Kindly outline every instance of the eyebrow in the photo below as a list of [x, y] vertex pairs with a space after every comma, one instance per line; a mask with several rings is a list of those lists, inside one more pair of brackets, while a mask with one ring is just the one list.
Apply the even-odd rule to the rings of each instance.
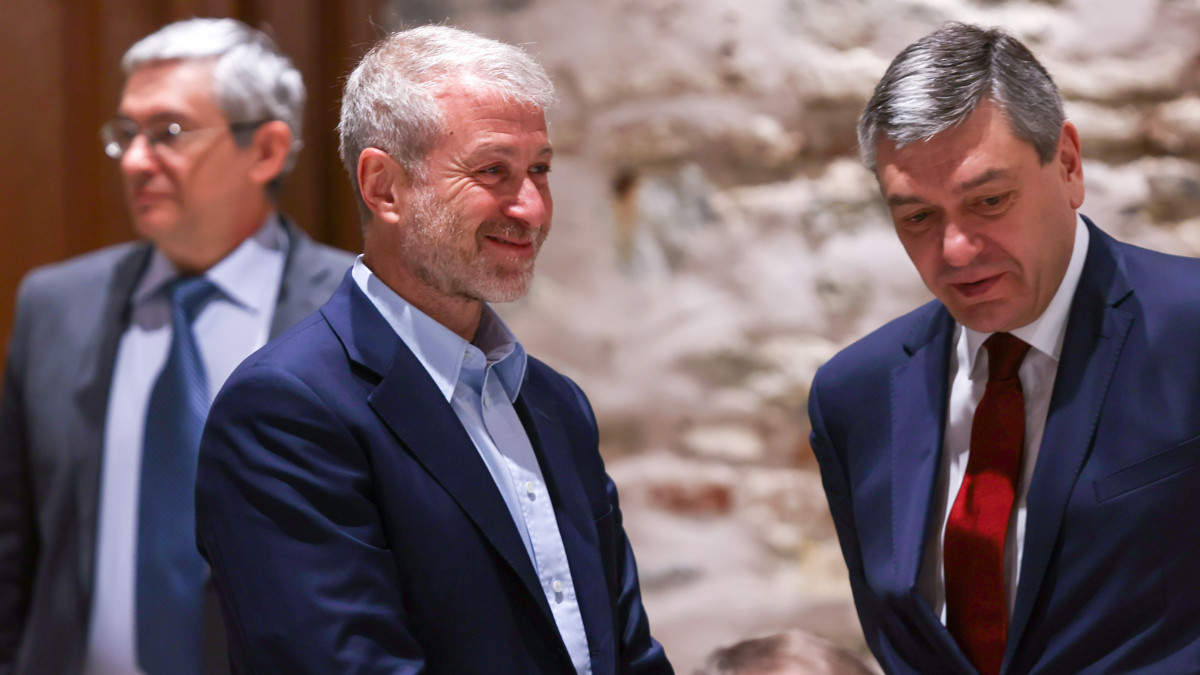
[[[516, 156], [520, 151], [516, 148], [509, 145], [493, 144], [485, 144], [471, 151], [469, 156], [473, 157], [488, 154], [496, 154], [508, 157]], [[550, 145], [546, 145], [535, 154], [539, 157], [544, 156], [553, 156], [553, 149]]]
[[[988, 170], [976, 177], [956, 186], [953, 191], [959, 194], [975, 189], [997, 179], [1012, 177], [1012, 172], [1007, 169], [994, 168]], [[914, 195], [905, 195], [901, 194], [889, 196], [886, 201], [888, 207], [899, 207], [914, 204], [922, 204], [927, 201]]]
[[[187, 115], [181, 112], [173, 110], [166, 110], [152, 114], [146, 118], [143, 124], [151, 124], [163, 122], [188, 122], [192, 119]], [[116, 115], [116, 119], [128, 120], [137, 123], [135, 119], [124, 111], [118, 110]]]
[[887, 198], [886, 202], [889, 207], [899, 207], [914, 204], [922, 204], [926, 201], [916, 196], [906, 195], [892, 195]]

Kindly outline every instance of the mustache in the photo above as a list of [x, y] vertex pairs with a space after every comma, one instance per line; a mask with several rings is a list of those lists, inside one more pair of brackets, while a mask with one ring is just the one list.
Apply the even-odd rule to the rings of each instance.
[[540, 241], [545, 230], [544, 226], [532, 228], [516, 221], [508, 220], [489, 220], [483, 222], [478, 230], [482, 236], [486, 236], [522, 244]]

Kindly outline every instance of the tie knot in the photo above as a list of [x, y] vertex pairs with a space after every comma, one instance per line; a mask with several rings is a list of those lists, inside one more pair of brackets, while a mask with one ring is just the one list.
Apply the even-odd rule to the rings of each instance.
[[189, 325], [193, 322], [201, 307], [217, 290], [215, 285], [204, 276], [195, 276], [191, 277], [181, 277], [171, 282], [169, 290], [173, 307], [182, 312]]
[[1030, 345], [1009, 333], [995, 333], [986, 340], [983, 346], [988, 351], [989, 363], [989, 381], [1011, 379], [1017, 377], [1019, 368], [1024, 358], [1030, 349]]

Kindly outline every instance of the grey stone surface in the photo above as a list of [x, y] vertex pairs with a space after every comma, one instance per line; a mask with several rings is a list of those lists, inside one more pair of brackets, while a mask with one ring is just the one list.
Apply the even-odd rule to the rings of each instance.
[[862, 650], [846, 578], [807, 439], [806, 398], [815, 369], [839, 348], [930, 298], [897, 241], [872, 176], [855, 162], [854, 122], [876, 81], [898, 49], [950, 19], [1004, 26], [1030, 45], [1060, 85], [1082, 138], [1087, 196], [1082, 210], [1116, 237], [1188, 256], [1200, 253], [1200, 4], [1190, 0], [424, 0], [418, 4], [394, 2], [398, 19], [445, 13], [455, 24], [523, 45], [547, 64], [564, 100], [550, 120], [554, 143], [555, 232], [546, 246], [530, 297], [500, 309], [529, 350], [575, 378], [589, 394], [600, 422], [602, 448], [623, 496], [627, 523], [643, 573], [649, 618], [682, 673], [690, 673], [711, 649], [750, 636], [800, 627]]

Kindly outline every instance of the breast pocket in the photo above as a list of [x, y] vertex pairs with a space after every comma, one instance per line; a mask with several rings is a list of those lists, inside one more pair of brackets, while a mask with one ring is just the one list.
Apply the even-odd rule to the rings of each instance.
[[1094, 482], [1095, 493], [1098, 502], [1107, 501], [1154, 482], [1169, 478], [1200, 463], [1200, 435], [1170, 449], [1099, 479]]

